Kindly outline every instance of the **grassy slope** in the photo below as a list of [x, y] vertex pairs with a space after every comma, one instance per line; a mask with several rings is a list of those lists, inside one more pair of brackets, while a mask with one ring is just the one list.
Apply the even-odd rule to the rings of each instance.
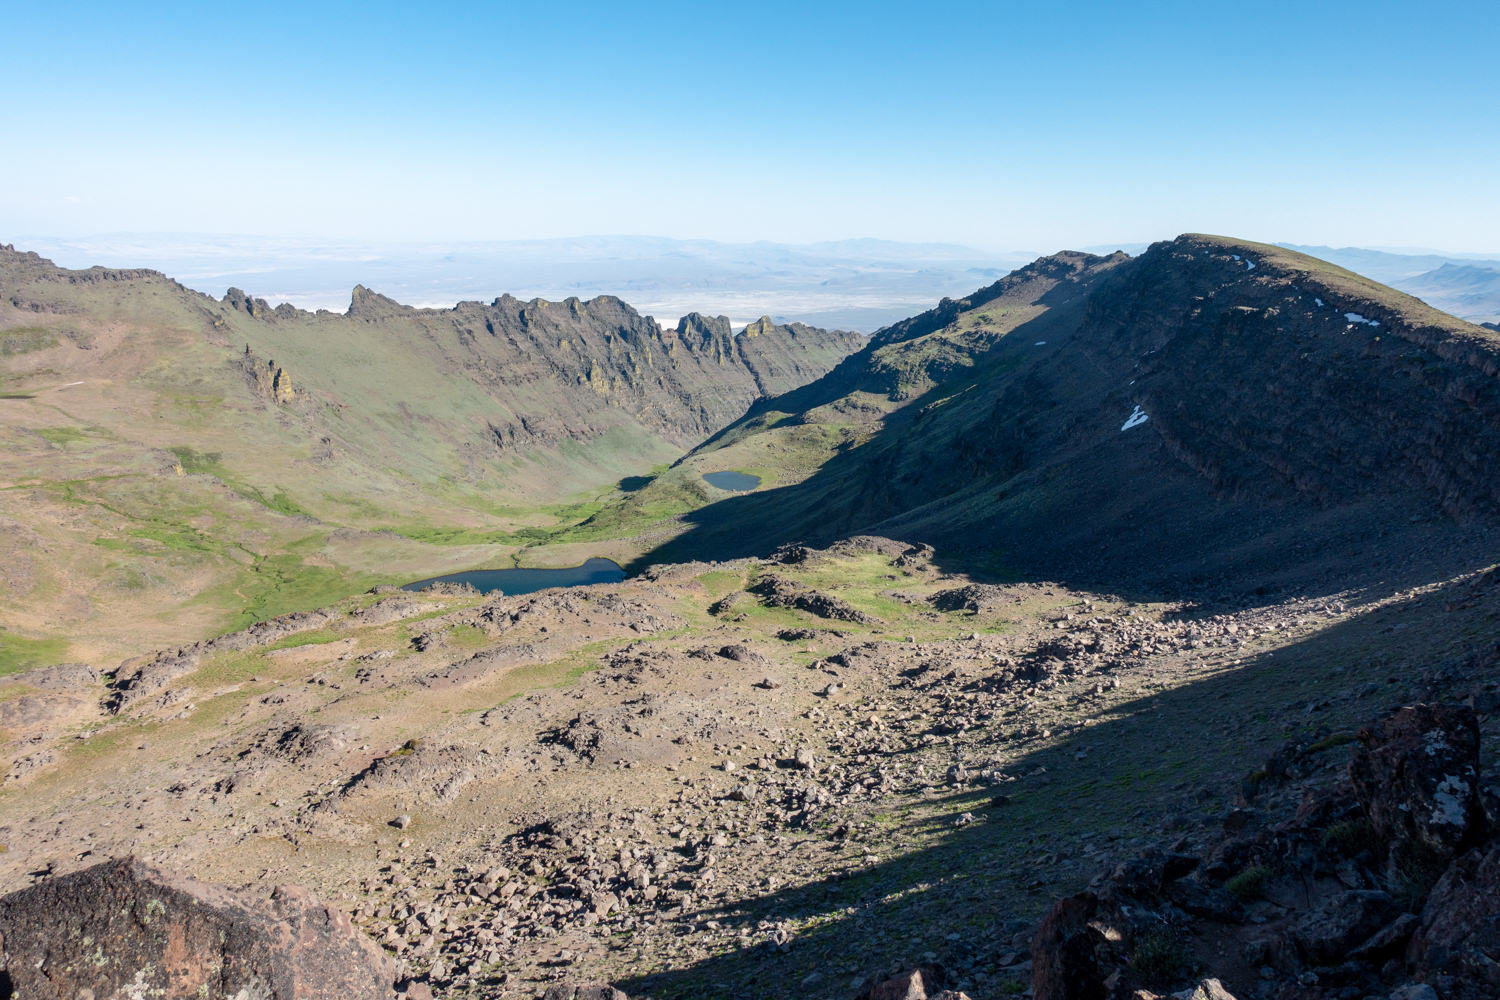
[[[502, 454], [482, 450], [486, 422], [504, 417], [492, 384], [462, 376], [450, 347], [407, 330], [353, 324], [325, 313], [262, 321], [190, 292], [159, 276], [135, 275], [129, 280], [69, 284], [40, 268], [7, 272], [5, 292], [42, 309], [0, 306], [4, 353], [0, 357], [0, 491], [7, 497], [0, 520], [1, 670], [66, 659], [104, 659], [155, 644], [207, 636], [275, 613], [318, 606], [368, 585], [483, 565], [508, 565], [518, 552], [596, 510], [623, 477], [638, 476], [680, 454], [680, 448], [615, 408], [600, 407], [591, 437]], [[257, 391], [242, 367], [245, 345], [290, 374], [296, 397], [281, 405]], [[545, 386], [521, 385], [510, 404], [544, 407]]]

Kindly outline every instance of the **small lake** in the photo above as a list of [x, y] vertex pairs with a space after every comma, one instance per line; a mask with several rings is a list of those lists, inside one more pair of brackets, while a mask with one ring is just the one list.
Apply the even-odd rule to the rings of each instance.
[[753, 490], [758, 487], [761, 481], [757, 476], [735, 471], [717, 471], [703, 474], [702, 478], [710, 485], [723, 490], [735, 492], [745, 492]]
[[626, 578], [626, 572], [614, 561], [602, 558], [591, 558], [578, 566], [552, 569], [542, 568], [520, 568], [465, 571], [417, 581], [403, 586], [403, 590], [416, 591], [438, 582], [469, 584], [482, 593], [498, 592], [506, 596], [522, 595], [549, 588], [620, 582]]

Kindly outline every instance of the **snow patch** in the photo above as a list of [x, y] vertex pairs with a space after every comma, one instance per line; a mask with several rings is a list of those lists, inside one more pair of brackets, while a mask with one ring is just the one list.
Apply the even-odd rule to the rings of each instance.
[[1365, 317], [1357, 312], [1347, 312], [1343, 314], [1347, 321], [1352, 324], [1362, 324], [1374, 327], [1380, 326], [1380, 322]]
[[1319, 297], [1315, 297], [1315, 302], [1318, 307], [1324, 307], [1325, 305], [1324, 301]]
[[1147, 414], [1142, 411], [1139, 405], [1136, 405], [1131, 414], [1124, 423], [1121, 428], [1121, 433], [1145, 422], [1149, 419]]
[[1254, 270], [1257, 264], [1252, 260], [1247, 257], [1244, 261], [1246, 266], [1247, 270]]
[[1037, 341], [1034, 346], [1043, 346], [1048, 342], [1044, 341]]

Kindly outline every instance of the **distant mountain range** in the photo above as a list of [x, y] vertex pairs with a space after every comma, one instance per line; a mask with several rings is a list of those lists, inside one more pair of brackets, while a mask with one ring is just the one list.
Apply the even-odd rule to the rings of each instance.
[[1037, 256], [1029, 252], [988, 252], [960, 245], [859, 239], [801, 245], [680, 240], [642, 236], [608, 236], [495, 242], [375, 244], [346, 241], [179, 234], [122, 234], [66, 240], [22, 237], [14, 242], [68, 267], [147, 266], [171, 275], [189, 287], [220, 298], [230, 287], [242, 288], [274, 305], [287, 302], [302, 308], [344, 311], [349, 289], [358, 282], [416, 306], [450, 306], [461, 300], [488, 300], [501, 288], [523, 299], [617, 296], [669, 326], [689, 312], [728, 316], [736, 329], [759, 317], [867, 333], [922, 310], [943, 296], [955, 296], [992, 281]]
[[1473, 322], [1500, 322], [1500, 257], [1490, 258], [1475, 255], [1449, 254], [1428, 251], [1405, 253], [1349, 247], [1339, 248], [1278, 244], [1341, 266], [1418, 297], [1440, 309]]
[[[200, 234], [117, 234], [64, 240], [22, 237], [14, 241], [67, 267], [110, 266], [151, 267], [216, 298], [236, 286], [272, 303], [344, 311], [350, 287], [360, 283], [413, 306], [448, 306], [463, 300], [487, 300], [502, 288], [523, 299], [616, 296], [669, 327], [688, 312], [728, 316], [736, 329], [765, 314], [775, 320], [869, 333], [921, 311], [943, 297], [958, 298], [1039, 257], [1033, 250], [989, 251], [956, 244], [855, 239], [798, 245], [766, 242], [738, 243], [628, 235], [505, 241], [391, 243]], [[1500, 258], [1422, 249], [1389, 250], [1277, 244], [1328, 261], [1424, 299], [1431, 305], [1474, 322], [1500, 322]], [[1150, 244], [1142, 242], [1084, 247], [1088, 252], [1141, 254]]]

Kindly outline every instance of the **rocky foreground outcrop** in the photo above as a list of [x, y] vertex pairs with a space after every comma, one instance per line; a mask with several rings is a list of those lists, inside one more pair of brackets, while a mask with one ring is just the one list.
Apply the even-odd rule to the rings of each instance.
[[305, 889], [283, 885], [264, 901], [163, 871], [133, 858], [123, 858], [49, 880], [0, 898], [0, 996], [44, 1000], [64, 1000], [151, 997], [163, 1000], [250, 1000], [390, 1000], [396, 967], [375, 944], [354, 928], [347, 914], [325, 905]]
[[1205, 852], [1150, 849], [1095, 880], [1088, 890], [1056, 902], [1039, 927], [1032, 945], [1034, 1000], [1149, 1000], [1207, 971], [1222, 975], [1236, 996], [1299, 1000], [1480, 1000], [1500, 996], [1500, 829], [1493, 794], [1482, 789], [1477, 718], [1471, 708], [1417, 703], [1360, 732], [1345, 781], [1303, 790], [1267, 788], [1295, 773], [1307, 747], [1288, 747], [1246, 783], [1250, 804], [1227, 815], [1223, 833]]

